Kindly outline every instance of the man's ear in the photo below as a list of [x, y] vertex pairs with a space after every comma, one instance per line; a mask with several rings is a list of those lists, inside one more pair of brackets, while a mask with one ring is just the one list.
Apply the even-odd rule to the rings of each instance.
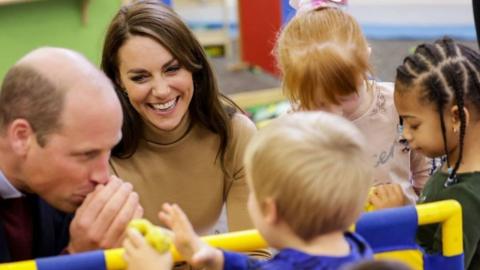
[[278, 212], [277, 205], [274, 199], [270, 197], [267, 197], [262, 201], [260, 206], [261, 210], [266, 222], [271, 225], [277, 224], [280, 220], [280, 216]]
[[34, 138], [35, 134], [31, 126], [27, 120], [23, 119], [16, 119], [8, 125], [7, 130], [7, 137], [13, 151], [17, 154], [22, 156], [26, 155], [31, 144]]
[[[453, 105], [450, 111], [450, 113], [453, 129], [455, 133], [460, 130], [461, 121], [460, 118], [460, 113], [459, 109], [457, 105]], [[469, 111], [464, 105], [463, 109], [464, 115], [465, 113], [465, 124], [467, 127], [470, 119]]]

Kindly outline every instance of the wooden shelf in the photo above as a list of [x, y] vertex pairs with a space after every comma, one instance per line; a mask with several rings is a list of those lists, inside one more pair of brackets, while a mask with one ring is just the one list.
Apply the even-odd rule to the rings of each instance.
[[269, 88], [271, 89], [266, 89], [251, 91], [242, 92], [230, 95], [228, 96], [237, 103], [241, 108], [246, 108], [255, 106], [283, 101], [287, 99], [283, 94], [282, 90], [279, 88]]

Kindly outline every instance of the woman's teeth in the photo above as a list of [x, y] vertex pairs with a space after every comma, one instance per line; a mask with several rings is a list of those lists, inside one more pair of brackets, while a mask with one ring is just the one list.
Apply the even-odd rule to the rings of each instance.
[[166, 110], [170, 109], [174, 107], [176, 103], [176, 99], [172, 99], [172, 100], [166, 103], [162, 103], [152, 104], [151, 105], [154, 109], [161, 110]]

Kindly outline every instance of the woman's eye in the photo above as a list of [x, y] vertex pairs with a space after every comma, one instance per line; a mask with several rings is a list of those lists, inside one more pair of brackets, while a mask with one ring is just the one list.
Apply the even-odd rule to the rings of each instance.
[[178, 71], [181, 68], [180, 65], [173, 65], [166, 68], [168, 69], [164, 70], [166, 71], [164, 72], [171, 73]]
[[141, 82], [145, 80], [146, 78], [146, 76], [142, 75], [137, 75], [132, 77], [129, 79], [135, 82]]

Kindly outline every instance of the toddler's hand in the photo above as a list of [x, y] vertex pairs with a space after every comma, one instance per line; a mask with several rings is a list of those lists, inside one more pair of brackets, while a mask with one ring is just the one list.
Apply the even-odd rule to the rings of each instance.
[[369, 195], [368, 201], [374, 208], [376, 210], [403, 206], [405, 203], [405, 199], [402, 188], [399, 184], [392, 183], [394, 184], [384, 184], [374, 187], [373, 191]]
[[173, 265], [173, 260], [170, 252], [160, 253], [157, 251], [146, 242], [144, 238], [137, 230], [133, 229], [128, 229], [123, 245], [125, 252], [124, 257], [127, 263], [127, 270], [155, 270], [159, 269], [166, 270], [171, 269]]
[[192, 226], [184, 212], [180, 208], [177, 204], [166, 204], [163, 205], [162, 210], [159, 214], [159, 219], [167, 225], [174, 232], [174, 243], [176, 248], [183, 258], [193, 266], [200, 269], [219, 270], [223, 269], [223, 253], [219, 250], [214, 248], [203, 242], [200, 238], [194, 231]]

